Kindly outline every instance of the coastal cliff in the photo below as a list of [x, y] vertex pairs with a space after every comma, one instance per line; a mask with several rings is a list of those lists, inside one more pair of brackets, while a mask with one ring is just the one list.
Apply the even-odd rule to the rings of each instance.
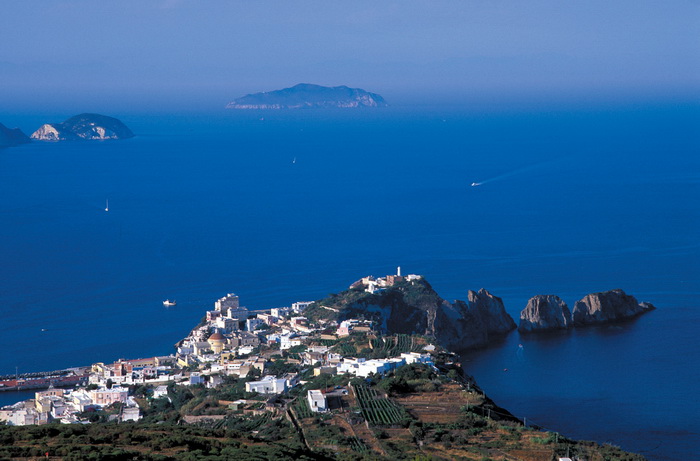
[[274, 91], [251, 94], [236, 99], [227, 105], [226, 109], [290, 109], [313, 108], [350, 108], [373, 107], [383, 107], [388, 106], [382, 96], [357, 88], [350, 88], [346, 86], [328, 87], [311, 84], [299, 84], [292, 87]]
[[11, 147], [17, 146], [22, 144], [31, 142], [29, 137], [27, 137], [19, 128], [10, 129], [1, 123], [0, 124], [0, 148]]
[[572, 317], [574, 326], [592, 325], [608, 323], [629, 319], [650, 311], [656, 309], [653, 305], [645, 302], [639, 303], [635, 297], [627, 294], [622, 289], [617, 289], [604, 292], [590, 294], [577, 302], [574, 307]]
[[536, 295], [529, 300], [526, 308], [521, 311], [518, 332], [525, 333], [565, 329], [571, 328], [571, 313], [565, 302], [557, 296], [553, 295]]
[[501, 299], [482, 289], [477, 292], [469, 291], [467, 295], [467, 301], [457, 300], [451, 303], [441, 298], [423, 277], [409, 281], [402, 280], [375, 292], [367, 292], [360, 281], [353, 284], [349, 290], [332, 295], [311, 305], [304, 313], [311, 318], [328, 318], [334, 320], [342, 320], [354, 318], [362, 318], [374, 320], [381, 331], [388, 333], [418, 334], [434, 337], [438, 343], [447, 348], [459, 350], [484, 346], [494, 339], [516, 328], [515, 322], [506, 312]]
[[83, 113], [70, 118], [60, 123], [44, 124], [31, 135], [32, 139], [47, 141], [89, 140], [124, 139], [134, 137], [133, 132], [119, 120], [115, 118], [98, 114]]

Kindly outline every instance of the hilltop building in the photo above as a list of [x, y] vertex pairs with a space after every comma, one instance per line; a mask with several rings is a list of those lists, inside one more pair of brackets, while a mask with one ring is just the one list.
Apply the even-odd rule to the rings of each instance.
[[296, 313], [300, 313], [304, 311], [309, 305], [313, 303], [313, 301], [305, 301], [301, 302], [296, 302], [292, 304], [292, 311]]
[[392, 286], [401, 281], [412, 281], [419, 280], [423, 277], [421, 275], [411, 274], [404, 276], [401, 275], [401, 269], [399, 265], [396, 275], [388, 275], [384, 277], [375, 278], [374, 276], [370, 276], [364, 277], [351, 285], [349, 289], [364, 288], [364, 292], [373, 293]]

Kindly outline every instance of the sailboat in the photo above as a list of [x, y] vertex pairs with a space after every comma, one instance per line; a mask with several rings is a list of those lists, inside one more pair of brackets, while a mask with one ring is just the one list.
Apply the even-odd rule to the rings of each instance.
[[109, 210], [109, 205], [108, 200], [107, 198], [106, 203], [105, 212], [108, 212]]

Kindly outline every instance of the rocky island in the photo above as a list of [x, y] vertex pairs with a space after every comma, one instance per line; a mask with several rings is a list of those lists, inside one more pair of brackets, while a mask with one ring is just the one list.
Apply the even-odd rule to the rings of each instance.
[[616, 289], [604, 292], [589, 294], [575, 304], [572, 314], [572, 321], [575, 326], [592, 325], [610, 323], [629, 319], [650, 311], [654, 310], [655, 306], [645, 302], [639, 303], [635, 297], [627, 294], [622, 289]]
[[60, 123], [44, 124], [30, 136], [33, 139], [47, 141], [89, 140], [124, 139], [134, 137], [133, 132], [119, 120], [115, 118], [98, 114], [84, 113], [70, 118]]
[[569, 309], [565, 302], [557, 296], [551, 295], [537, 295], [530, 299], [525, 309], [521, 311], [518, 329], [521, 333], [561, 329], [568, 329], [571, 325], [571, 314]]
[[10, 129], [1, 123], [0, 124], [0, 148], [11, 147], [30, 142], [30, 138], [28, 137], [18, 128]]
[[312, 84], [298, 84], [292, 87], [274, 91], [250, 94], [234, 100], [227, 105], [226, 109], [290, 109], [313, 108], [350, 108], [373, 107], [383, 107], [388, 106], [382, 96], [357, 88], [350, 88], [346, 86], [328, 87]]
[[530, 333], [565, 329], [590, 325], [598, 325], [612, 323], [627, 320], [655, 309], [653, 305], [645, 302], [639, 303], [634, 296], [627, 295], [621, 288], [604, 292], [590, 294], [576, 302], [572, 313], [561, 298], [550, 295], [546, 296], [538, 295], [530, 299], [525, 309], [521, 311], [518, 329], [521, 333]]

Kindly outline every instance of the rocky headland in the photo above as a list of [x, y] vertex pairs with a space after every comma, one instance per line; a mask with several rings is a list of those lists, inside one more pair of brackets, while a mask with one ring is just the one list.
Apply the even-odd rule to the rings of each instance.
[[565, 302], [557, 296], [553, 295], [536, 295], [529, 300], [526, 308], [521, 311], [518, 331], [522, 333], [566, 329], [571, 326], [571, 313]]
[[424, 278], [420, 277], [412, 280], [398, 279], [384, 288], [371, 292], [367, 291], [368, 285], [361, 280], [353, 284], [349, 290], [330, 296], [311, 305], [304, 313], [311, 318], [326, 318], [334, 320], [342, 320], [354, 318], [362, 318], [374, 320], [379, 328], [386, 333], [418, 334], [433, 337], [443, 346], [455, 350], [461, 350], [484, 346], [494, 339], [516, 329], [516, 324], [505, 310], [502, 300], [483, 289], [477, 291], [468, 291], [466, 301], [458, 300], [451, 303], [441, 298]]
[[574, 326], [595, 325], [616, 322], [632, 318], [655, 309], [652, 304], [644, 302], [640, 303], [633, 295], [627, 295], [621, 288], [604, 292], [589, 294], [575, 304], [572, 314], [572, 319]]
[[567, 329], [573, 327], [607, 324], [627, 320], [655, 309], [653, 305], [645, 302], [639, 303], [634, 296], [627, 295], [621, 288], [609, 291], [590, 294], [575, 303], [574, 309], [570, 312], [565, 302], [558, 297], [550, 295], [546, 296], [539, 295], [530, 299], [525, 309], [521, 311], [518, 330], [522, 333], [529, 333]]
[[230, 109], [290, 109], [313, 108], [350, 108], [373, 107], [383, 107], [388, 106], [382, 96], [357, 88], [350, 88], [346, 86], [328, 87], [312, 84], [298, 84], [292, 87], [274, 91], [249, 94], [230, 102], [225, 108]]
[[119, 120], [115, 118], [98, 114], [83, 113], [70, 118], [60, 123], [44, 124], [30, 136], [33, 139], [47, 141], [88, 140], [97, 140], [120, 139], [130, 138], [134, 136], [133, 132], [124, 124]]
[[28, 137], [18, 128], [11, 129], [0, 123], [0, 148], [12, 147], [31, 142], [29, 137]]

